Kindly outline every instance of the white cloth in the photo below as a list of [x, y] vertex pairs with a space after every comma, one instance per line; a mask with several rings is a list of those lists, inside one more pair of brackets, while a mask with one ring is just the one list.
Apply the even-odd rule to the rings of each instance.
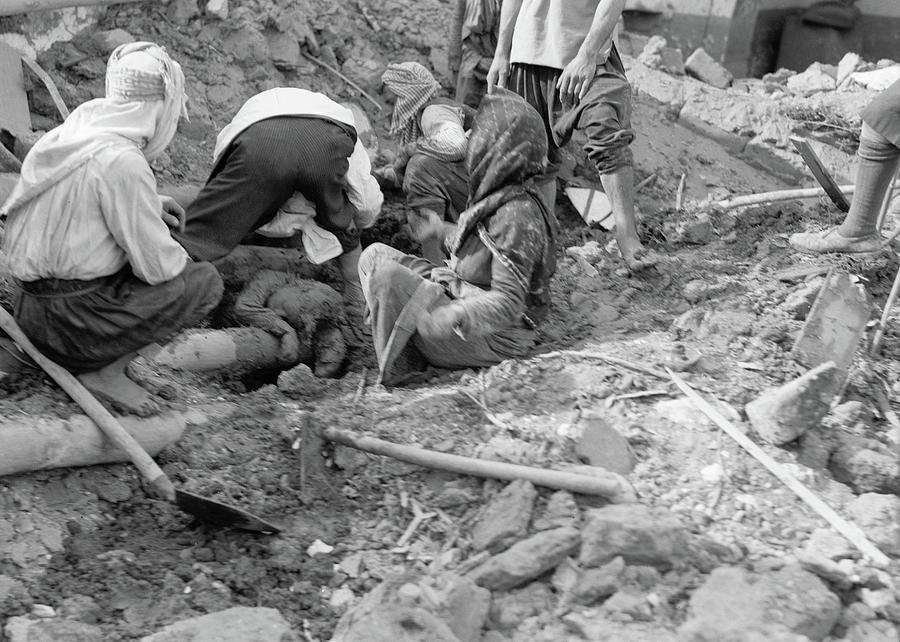
[[162, 204], [156, 192], [156, 181], [146, 159], [162, 151], [171, 140], [184, 109], [184, 78], [180, 68], [161, 48], [150, 42], [123, 44], [112, 53], [108, 62], [107, 97], [87, 102], [74, 110], [63, 124], [44, 135], [26, 156], [17, 184], [0, 211], [8, 220], [2, 246], [10, 273], [24, 281], [40, 278], [89, 279], [113, 274], [130, 262], [135, 274], [152, 285], [173, 278], [184, 269], [188, 255], [171, 237], [162, 217]]
[[[514, 28], [509, 62], [545, 66], [561, 70], [573, 60], [589, 31], [600, 0], [523, 0]], [[597, 53], [597, 64], [606, 63], [613, 42], [611, 37]]]
[[315, 206], [298, 191], [278, 211], [272, 221], [257, 229], [257, 233], [268, 237], [281, 238], [289, 238], [297, 231], [301, 231], [304, 250], [308, 260], [315, 264], [321, 264], [342, 254], [343, 249], [337, 237], [332, 233], [319, 227], [314, 223], [315, 211]]
[[467, 151], [468, 140], [464, 127], [464, 119], [462, 109], [458, 106], [437, 103], [428, 106], [423, 110], [420, 120], [422, 134], [417, 141], [417, 147], [422, 151], [428, 153], [442, 160], [452, 162], [464, 159]]
[[[340, 105], [323, 94], [302, 89], [281, 87], [261, 92], [247, 100], [229, 124], [223, 128], [217, 137], [213, 155], [214, 166], [234, 139], [251, 125], [262, 120], [278, 116], [310, 116], [323, 118], [356, 127], [352, 111]], [[358, 228], [367, 228], [373, 225], [383, 203], [383, 195], [376, 180], [371, 174], [371, 163], [364, 147], [358, 137], [349, 161], [349, 169], [346, 176], [346, 186], [348, 198], [357, 211], [354, 220]]]
[[44, 278], [77, 279], [87, 280], [113, 274], [129, 263], [135, 275], [151, 285], [172, 279], [183, 271], [188, 261], [188, 254], [171, 236], [167, 226], [161, 217], [161, 205], [152, 171], [141, 153], [133, 144], [122, 139], [118, 145], [100, 150], [90, 159], [23, 206], [8, 221], [4, 242], [10, 272], [18, 279], [28, 281]]

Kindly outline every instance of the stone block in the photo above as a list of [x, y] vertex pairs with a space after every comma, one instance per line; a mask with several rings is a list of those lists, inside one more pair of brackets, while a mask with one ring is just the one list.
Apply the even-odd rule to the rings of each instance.
[[688, 540], [687, 534], [677, 517], [665, 509], [651, 508], [642, 504], [611, 505], [589, 511], [586, 525], [583, 530], [579, 561], [585, 567], [595, 567], [606, 563], [619, 556], [628, 564], [650, 565], [662, 569], [669, 569], [686, 554]]
[[666, 106], [676, 113], [681, 110], [685, 102], [684, 81], [659, 70], [653, 69], [635, 61], [631, 65], [627, 71], [628, 78], [633, 90], [647, 95]]
[[801, 436], [808, 430], [818, 427], [822, 419], [828, 411], [831, 401], [841, 385], [843, 376], [831, 361], [809, 371], [800, 377], [777, 388], [770, 388], [744, 407], [750, 421], [757, 433], [767, 442], [779, 445], [787, 443]]
[[626, 475], [633, 471], [636, 461], [634, 454], [627, 440], [619, 432], [600, 417], [593, 417], [582, 420], [582, 432], [575, 445], [576, 455], [587, 464], [598, 466], [616, 473]]
[[469, 573], [468, 577], [480, 586], [492, 590], [509, 590], [536, 578], [555, 567], [578, 549], [582, 536], [576, 528], [564, 527], [536, 533], [527, 539], [518, 542], [505, 551], [492, 557]]
[[498, 553], [526, 536], [537, 492], [534, 486], [529, 481], [517, 480], [510, 483], [485, 506], [472, 531], [472, 546], [475, 551], [487, 550]]
[[885, 553], [896, 557], [900, 555], [900, 497], [894, 495], [871, 493], [866, 493], [853, 500], [847, 508], [851, 516], [869, 539]]
[[685, 62], [685, 69], [686, 73], [706, 83], [718, 88], [723, 89], [731, 85], [734, 76], [719, 63], [714, 59], [703, 49], [699, 48], [692, 53]]
[[813, 63], [804, 72], [794, 75], [787, 79], [786, 87], [792, 93], [806, 96], [822, 92], [835, 90], [836, 86], [835, 74], [830, 73], [826, 66], [819, 63]]
[[289, 624], [276, 609], [261, 607], [246, 607], [240, 606], [176, 622], [151, 635], [143, 637], [140, 642], [170, 642], [175, 639], [181, 642], [296, 642], [300, 639], [293, 633]]
[[580, 517], [580, 511], [573, 495], [567, 491], [561, 490], [553, 493], [549, 498], [543, 511], [535, 520], [533, 526], [535, 530], [546, 530], [566, 526], [577, 527]]

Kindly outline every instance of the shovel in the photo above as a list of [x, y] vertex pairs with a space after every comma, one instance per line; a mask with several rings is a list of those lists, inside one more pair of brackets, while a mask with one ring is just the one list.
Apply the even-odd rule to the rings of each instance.
[[281, 528], [240, 509], [176, 488], [168, 477], [134, 438], [108, 410], [69, 372], [43, 355], [30, 341], [9, 313], [0, 306], [0, 327], [77, 403], [115, 445], [126, 453], [143, 477], [161, 497], [178, 506], [181, 510], [202, 520], [213, 524], [266, 533], [279, 533]]

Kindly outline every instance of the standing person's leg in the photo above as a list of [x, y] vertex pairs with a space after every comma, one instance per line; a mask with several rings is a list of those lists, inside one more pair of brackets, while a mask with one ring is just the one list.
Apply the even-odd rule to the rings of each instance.
[[789, 237], [790, 244], [797, 250], [812, 253], [838, 252], [843, 253], [866, 253], [878, 251], [882, 244], [882, 238], [877, 226], [877, 220], [888, 190], [896, 173], [900, 154], [900, 148], [863, 122], [857, 156], [859, 161], [856, 176], [854, 193], [848, 215], [840, 226], [831, 228], [821, 232], [797, 233]]
[[557, 178], [561, 161], [559, 146], [554, 136], [552, 106], [547, 97], [555, 94], [555, 84], [559, 74], [559, 70], [531, 65], [511, 64], [508, 88], [521, 96], [538, 111], [544, 122], [548, 145], [548, 162], [544, 175], [537, 183], [549, 211], [554, 211], [557, 191]]

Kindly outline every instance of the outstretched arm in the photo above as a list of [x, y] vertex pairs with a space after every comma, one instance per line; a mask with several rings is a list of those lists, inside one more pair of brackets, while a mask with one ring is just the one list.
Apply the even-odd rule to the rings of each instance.
[[584, 97], [595, 75], [599, 62], [598, 53], [611, 36], [625, 6], [625, 0], [601, 0], [595, 12], [591, 26], [576, 56], [567, 64], [559, 78], [557, 85], [561, 99], [565, 102], [576, 103]]
[[498, 33], [498, 41], [493, 60], [486, 79], [489, 93], [495, 85], [505, 88], [509, 74], [510, 56], [515, 25], [524, 0], [504, 0], [501, 9], [500, 21]]

